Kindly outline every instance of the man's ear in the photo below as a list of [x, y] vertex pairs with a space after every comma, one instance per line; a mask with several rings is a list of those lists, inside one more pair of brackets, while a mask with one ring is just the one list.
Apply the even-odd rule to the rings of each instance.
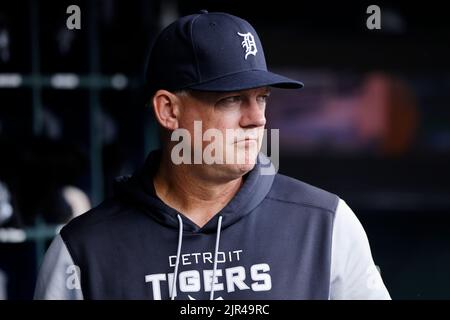
[[180, 113], [179, 106], [180, 99], [174, 94], [168, 91], [164, 90], [158, 90], [154, 95], [152, 100], [153, 104], [154, 113], [157, 120], [163, 128], [170, 130], [174, 130], [179, 127], [179, 123], [178, 118]]

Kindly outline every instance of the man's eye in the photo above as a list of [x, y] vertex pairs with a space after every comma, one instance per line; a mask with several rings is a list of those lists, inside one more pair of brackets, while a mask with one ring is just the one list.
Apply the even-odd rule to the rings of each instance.
[[258, 97], [258, 100], [261, 102], [266, 102], [269, 97], [269, 94], [264, 94], [266, 95], [262, 95]]
[[219, 103], [227, 104], [239, 102], [243, 99], [242, 98], [241, 96], [232, 96], [224, 98], [220, 100], [219, 99]]

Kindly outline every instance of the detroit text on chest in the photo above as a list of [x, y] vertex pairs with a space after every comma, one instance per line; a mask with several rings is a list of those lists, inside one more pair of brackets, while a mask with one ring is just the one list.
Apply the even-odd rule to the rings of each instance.
[[[270, 291], [272, 287], [272, 279], [270, 273], [270, 266], [266, 263], [257, 263], [250, 266], [237, 265], [223, 269], [217, 269], [214, 284], [214, 291], [220, 291], [225, 290], [229, 293], [237, 290]], [[212, 290], [213, 269], [208, 269], [200, 270], [193, 269], [191, 270], [185, 270], [179, 273], [177, 281], [179, 284], [179, 290], [184, 293], [191, 293], [203, 291], [208, 292]], [[161, 300], [161, 288], [166, 287], [170, 295], [173, 281], [173, 273], [157, 273], [145, 275], [145, 281], [152, 286], [154, 300]], [[204, 252], [202, 253], [195, 253], [183, 254], [180, 261], [181, 265], [185, 266], [201, 264], [213, 264], [213, 252]], [[218, 252], [217, 264], [230, 263], [239, 263], [243, 250], [234, 250], [225, 252]], [[173, 267], [175, 262], [176, 256], [169, 256], [169, 266]], [[222, 283], [221, 278], [224, 279]]]

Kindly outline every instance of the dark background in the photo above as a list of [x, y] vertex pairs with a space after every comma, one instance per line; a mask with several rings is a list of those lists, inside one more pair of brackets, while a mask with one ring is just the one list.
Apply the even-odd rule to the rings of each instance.
[[[148, 1], [140, 0], [54, 1], [17, 0], [0, 2], [0, 74], [19, 74], [23, 81], [17, 86], [0, 85], [0, 180], [9, 187], [15, 215], [0, 228], [16, 227], [27, 231], [27, 242], [15, 243], [0, 240], [0, 269], [8, 276], [7, 297], [11, 299], [31, 299], [37, 269], [48, 241], [33, 241], [33, 229], [65, 223], [72, 213], [61, 193], [63, 186], [72, 185], [85, 192], [94, 206], [111, 194], [111, 182], [115, 176], [131, 173], [143, 160], [148, 151], [157, 147], [157, 131], [149, 109], [143, 105], [143, 69], [150, 44], [159, 30], [179, 16], [194, 13], [201, 9], [227, 12], [240, 16], [253, 24], [262, 41], [269, 68], [292, 75], [305, 83], [305, 88], [285, 99], [283, 90], [274, 90], [268, 111], [269, 127], [280, 129], [280, 172], [336, 193], [352, 207], [367, 232], [376, 264], [380, 267], [384, 281], [394, 299], [450, 299], [450, 293], [450, 86], [450, 21], [447, 10], [441, 2], [411, 3], [365, 2], [279, 1], [264, 3], [260, 1]], [[367, 79], [375, 79], [376, 92], [389, 95], [376, 105], [391, 111], [382, 117], [381, 123], [392, 129], [387, 133], [380, 129], [367, 138], [359, 138], [360, 118], [355, 116], [361, 109]], [[66, 30], [66, 7], [75, 3], [81, 7], [81, 30]], [[366, 8], [373, 3], [381, 7], [381, 30], [368, 30]], [[59, 73], [71, 73], [80, 79], [74, 88], [57, 88], [51, 77]], [[389, 143], [403, 135], [408, 138], [394, 148]], [[313, 119], [317, 125], [310, 126], [302, 119]], [[339, 127], [334, 121], [336, 114], [341, 115]], [[377, 116], [380, 109], [372, 110]]]

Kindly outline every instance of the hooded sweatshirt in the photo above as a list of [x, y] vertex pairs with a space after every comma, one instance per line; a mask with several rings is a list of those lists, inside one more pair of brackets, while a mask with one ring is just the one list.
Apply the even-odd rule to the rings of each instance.
[[37, 282], [35, 299], [179, 299], [184, 300], [227, 299], [386, 299], [390, 298], [372, 258], [366, 234], [353, 212], [338, 196], [281, 174], [262, 175], [262, 164], [268, 160], [258, 162], [252, 170], [244, 176], [244, 183], [230, 202], [201, 228], [181, 213], [167, 205], [157, 197], [153, 184], [153, 177], [159, 165], [161, 151], [153, 151], [143, 166], [133, 176], [117, 179], [115, 196], [88, 212], [74, 219], [63, 228], [48, 250]]

